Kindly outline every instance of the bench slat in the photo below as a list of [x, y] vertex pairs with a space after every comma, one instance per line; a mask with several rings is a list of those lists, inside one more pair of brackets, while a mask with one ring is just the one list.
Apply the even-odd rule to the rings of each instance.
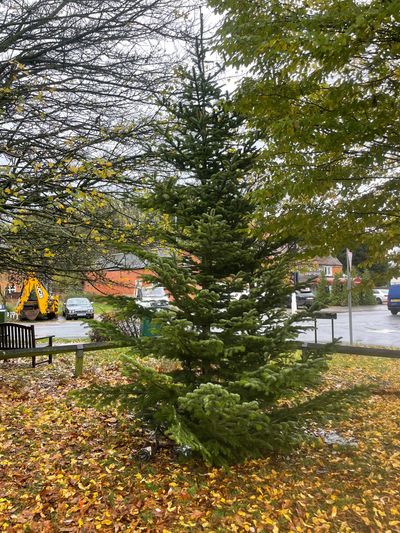
[[[17, 350], [32, 349], [36, 348], [36, 342], [34, 325], [27, 326], [19, 324], [9, 323], [2, 323], [0, 326], [0, 350]], [[32, 356], [32, 366], [36, 367], [36, 356]], [[50, 355], [47, 361], [43, 361], [47, 363], [52, 363], [52, 356]], [[52, 336], [48, 336], [50, 347], [52, 344]]]

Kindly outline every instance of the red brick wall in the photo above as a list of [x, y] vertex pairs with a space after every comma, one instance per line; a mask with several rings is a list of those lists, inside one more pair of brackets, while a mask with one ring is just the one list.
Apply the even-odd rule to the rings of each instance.
[[343, 267], [341, 266], [333, 266], [332, 269], [332, 273], [334, 277], [336, 273], [341, 273], [339, 274], [343, 273]]
[[92, 284], [87, 282], [84, 283], [84, 291], [93, 294], [117, 295], [130, 296], [134, 297], [137, 280], [140, 280], [142, 275], [152, 273], [148, 270], [142, 269], [133, 271], [129, 270], [113, 271], [108, 271], [103, 274], [103, 279], [100, 281], [94, 280]]

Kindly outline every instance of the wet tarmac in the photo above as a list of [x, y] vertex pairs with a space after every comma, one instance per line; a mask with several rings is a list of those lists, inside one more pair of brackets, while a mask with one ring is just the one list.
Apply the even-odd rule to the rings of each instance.
[[[400, 314], [395, 316], [390, 313], [385, 305], [353, 308], [353, 340], [355, 344], [360, 344], [372, 346], [400, 347]], [[86, 321], [72, 320], [68, 321], [59, 316], [58, 320], [35, 322], [35, 332], [37, 337], [48, 335], [55, 335], [56, 339], [62, 339], [89, 338], [89, 328]], [[346, 308], [331, 308], [326, 311], [337, 312], [337, 318], [334, 322], [334, 338], [341, 338], [340, 343], [349, 344], [349, 316]], [[332, 338], [332, 329], [331, 320], [321, 319], [317, 321], [317, 342], [330, 342]], [[315, 342], [315, 333], [312, 329], [298, 336], [300, 341]], [[308, 322], [306, 325], [313, 326], [314, 322]]]
[[[388, 310], [386, 305], [377, 305], [354, 308], [352, 313], [353, 331], [353, 340], [354, 344], [362, 344], [368, 346], [400, 347], [400, 315], [392, 315]], [[326, 311], [337, 312], [337, 318], [334, 322], [334, 338], [341, 338], [340, 342], [344, 344], [348, 344], [350, 340], [349, 331], [349, 316], [347, 308], [331, 308]], [[317, 321], [317, 338], [318, 342], [330, 342], [332, 338], [331, 320], [323, 319]], [[315, 341], [315, 331], [308, 331], [299, 336], [299, 340], [311, 342]], [[314, 325], [310, 321], [308, 325]]]

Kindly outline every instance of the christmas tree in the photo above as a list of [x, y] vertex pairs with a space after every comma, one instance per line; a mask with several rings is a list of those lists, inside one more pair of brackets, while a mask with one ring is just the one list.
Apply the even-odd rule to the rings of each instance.
[[[152, 152], [153, 166], [163, 171], [147, 181], [149, 193], [139, 203], [142, 211], [150, 211], [159, 222], [154, 239], [163, 247], [163, 254], [135, 249], [135, 253], [145, 258], [152, 273], [144, 280], [165, 288], [172, 297], [172, 307], [158, 312], [148, 309], [157, 335], [138, 339], [139, 359], [136, 354], [125, 359], [126, 371], [132, 378], [132, 389], [124, 385], [118, 399], [121, 407], [132, 409], [137, 415], [178, 444], [187, 446], [210, 463], [221, 464], [263, 454], [271, 450], [286, 449], [299, 437], [286, 409], [282, 410], [276, 402], [313, 383], [324, 367], [324, 357], [315, 353], [299, 356], [290, 343], [297, 335], [297, 330], [284, 308], [287, 297], [292, 290], [289, 280], [291, 255], [290, 246], [275, 235], [256, 236], [253, 225], [256, 206], [252, 196], [256, 185], [258, 154], [255, 141], [246, 130], [244, 120], [232, 111], [228, 97], [223, 94], [217, 82], [218, 72], [208, 71], [202, 39], [197, 39], [191, 69], [181, 71], [179, 86], [161, 103], [167, 116], [159, 125], [157, 148]], [[164, 372], [147, 363], [148, 358], [163, 361]]]

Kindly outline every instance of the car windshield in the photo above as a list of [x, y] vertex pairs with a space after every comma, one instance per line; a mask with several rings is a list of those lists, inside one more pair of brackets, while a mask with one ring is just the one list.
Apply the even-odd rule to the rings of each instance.
[[142, 296], [143, 300], [145, 298], [150, 299], [148, 298], [156, 299], [165, 298], [165, 292], [163, 288], [164, 287], [154, 287], [150, 288], [142, 288]]
[[91, 305], [89, 300], [86, 298], [70, 298], [72, 299], [68, 299], [66, 303], [67, 306], [89, 306]]

